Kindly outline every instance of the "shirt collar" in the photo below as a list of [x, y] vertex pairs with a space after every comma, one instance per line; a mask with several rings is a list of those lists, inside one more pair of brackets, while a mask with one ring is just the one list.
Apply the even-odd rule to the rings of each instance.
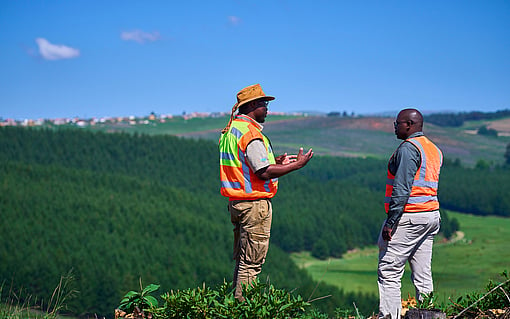
[[425, 134], [421, 131], [417, 132], [416, 132], [410, 135], [408, 138], [419, 137], [419, 136], [423, 136]]
[[263, 130], [263, 126], [255, 120], [248, 116], [243, 114], [238, 114], [237, 116], [236, 114], [236, 119], [241, 119], [250, 122], [256, 126], [262, 131]]

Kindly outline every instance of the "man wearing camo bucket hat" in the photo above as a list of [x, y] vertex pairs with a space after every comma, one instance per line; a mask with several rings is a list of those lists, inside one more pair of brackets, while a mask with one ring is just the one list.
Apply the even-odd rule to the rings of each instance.
[[233, 258], [236, 262], [234, 272], [233, 282], [236, 300], [244, 301], [242, 287], [252, 282], [260, 272], [268, 251], [272, 216], [272, 209], [271, 198], [275, 196], [278, 186], [278, 178], [286, 174], [304, 167], [313, 156], [312, 148], [305, 153], [300, 149], [297, 155], [282, 155], [275, 157], [269, 140], [262, 132], [262, 124], [267, 116], [268, 104], [274, 97], [266, 95], [258, 83], [244, 88], [237, 93], [237, 103], [233, 106], [228, 124], [223, 130], [219, 141], [220, 163], [221, 194], [229, 199], [228, 208], [234, 228], [234, 239]]

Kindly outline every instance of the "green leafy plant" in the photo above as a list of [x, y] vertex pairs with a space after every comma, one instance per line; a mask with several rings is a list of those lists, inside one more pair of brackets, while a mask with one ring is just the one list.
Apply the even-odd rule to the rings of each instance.
[[140, 292], [134, 291], [129, 291], [122, 299], [118, 308], [127, 312], [128, 313], [132, 313], [135, 311], [141, 312], [152, 309], [158, 307], [158, 300], [153, 296], [151, 294], [160, 288], [160, 285], [150, 284], [144, 288], [140, 279]]
[[164, 302], [163, 306], [156, 311], [155, 316], [157, 318], [190, 318], [197, 317], [210, 318], [215, 311], [214, 307], [218, 304], [217, 300], [220, 294], [217, 292], [204, 285], [202, 288], [179, 290], [166, 293], [161, 296]]
[[448, 314], [455, 314], [455, 318], [467, 318], [474, 317], [479, 314], [490, 310], [491, 309], [504, 309], [510, 307], [510, 279], [507, 271], [505, 270], [500, 275], [503, 279], [501, 283], [496, 283], [492, 280], [489, 281], [486, 287], [486, 293], [478, 292], [474, 292], [458, 297], [454, 303], [453, 300], [448, 308]]
[[262, 319], [307, 318], [324, 318], [316, 312], [310, 315], [305, 315], [305, 308], [311, 304], [304, 301], [300, 295], [296, 296], [282, 289], [276, 289], [272, 284], [261, 283], [257, 280], [248, 285], [243, 286], [243, 294], [245, 301], [241, 302], [236, 299], [231, 288], [231, 283], [224, 282], [219, 288], [215, 290], [205, 286], [205, 284], [200, 288], [172, 291], [167, 293], [162, 296], [164, 303], [162, 307], [157, 309], [153, 312], [154, 318], [164, 319], [179, 318], [258, 318]]
[[433, 294], [435, 293], [433, 292], [429, 292], [431, 293], [423, 293], [421, 294], [422, 300], [418, 302], [416, 308], [421, 309], [425, 309], [429, 310], [431, 309], [435, 309], [436, 307], [437, 296]]

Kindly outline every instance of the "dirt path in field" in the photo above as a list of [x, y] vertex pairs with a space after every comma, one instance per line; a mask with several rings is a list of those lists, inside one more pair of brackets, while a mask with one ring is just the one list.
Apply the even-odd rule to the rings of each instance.
[[450, 240], [444, 239], [445, 240], [441, 243], [446, 243], [451, 244], [461, 240], [465, 238], [465, 233], [461, 231], [456, 231], [454, 237], [453, 235], [451, 239], [448, 239]]

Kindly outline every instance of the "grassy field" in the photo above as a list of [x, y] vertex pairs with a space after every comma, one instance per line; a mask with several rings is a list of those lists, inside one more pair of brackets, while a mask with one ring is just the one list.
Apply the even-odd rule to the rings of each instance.
[[[483, 290], [489, 279], [500, 280], [499, 274], [504, 270], [510, 270], [510, 251], [509, 247], [510, 235], [510, 218], [484, 217], [448, 212], [450, 217], [458, 218], [462, 232], [453, 242], [445, 242], [437, 236], [433, 254], [433, 273], [436, 293], [440, 302], [446, 302], [449, 296], [454, 297], [462, 295], [468, 292]], [[307, 270], [313, 278], [338, 287], [346, 291], [353, 291], [377, 294], [377, 259], [378, 251], [376, 246], [351, 252], [341, 259], [318, 260], [311, 257], [309, 253], [297, 253], [292, 255], [292, 259], [298, 266]], [[402, 297], [414, 296], [414, 290], [410, 278], [410, 271], [407, 265], [402, 282]]]

